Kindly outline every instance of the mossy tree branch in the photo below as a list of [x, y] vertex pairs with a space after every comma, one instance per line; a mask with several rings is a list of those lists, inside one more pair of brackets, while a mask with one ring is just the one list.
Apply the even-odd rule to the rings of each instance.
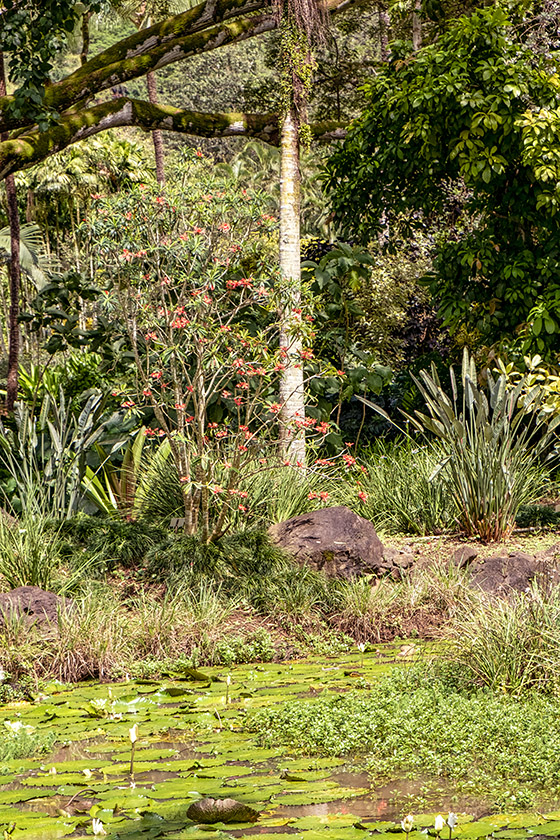
[[[123, 97], [96, 105], [88, 109], [63, 115], [59, 122], [44, 132], [33, 130], [0, 143], [0, 179], [37, 163], [78, 141], [111, 128], [129, 126], [137, 126], [148, 131], [159, 129], [203, 137], [250, 137], [259, 139], [272, 145], [277, 145], [279, 141], [279, 117], [275, 114], [215, 113], [211, 114], [178, 109], [170, 106], [152, 104], [145, 101]], [[324, 122], [310, 128], [317, 139], [329, 140], [341, 138], [345, 134], [340, 126], [333, 122]]]
[[[87, 101], [101, 92], [191, 56], [245, 40], [276, 28], [277, 24], [273, 16], [254, 14], [268, 6], [268, 0], [207, 0], [193, 8], [135, 33], [88, 60], [74, 72], [45, 89], [44, 106], [61, 113], [81, 101]], [[0, 97], [0, 132], [11, 131], [26, 125], [24, 120], [10, 117], [10, 106], [13, 96]], [[327, 7], [334, 13], [363, 0], [327, 0]]]

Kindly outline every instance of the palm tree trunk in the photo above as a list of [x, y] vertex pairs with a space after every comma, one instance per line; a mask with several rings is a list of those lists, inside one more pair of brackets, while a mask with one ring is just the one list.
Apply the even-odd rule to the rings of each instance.
[[[9, 313], [9, 325], [8, 329], [9, 339], [6, 409], [12, 411], [17, 397], [20, 341], [20, 335], [18, 319], [19, 315], [19, 300], [21, 280], [20, 251], [20, 226], [15, 179], [13, 175], [8, 175], [5, 180], [10, 238], [11, 255], [9, 269], [10, 308]], [[6, 96], [6, 83], [3, 53], [0, 51], [0, 96]], [[3, 134], [1, 140], [7, 140], [7, 134]]]
[[[154, 148], [157, 181], [160, 186], [164, 186], [165, 182], [164, 155], [164, 150], [161, 130], [157, 129], [152, 131], [152, 136]], [[148, 94], [148, 98], [151, 104], [158, 104], [157, 85], [154, 72], [147, 72], [146, 78]]]
[[298, 334], [292, 334], [291, 326], [297, 318], [301, 294], [300, 239], [300, 175], [298, 126], [295, 108], [291, 107], [284, 118], [281, 136], [280, 222], [280, 241], [279, 250], [281, 275], [287, 287], [283, 310], [280, 314], [280, 346], [285, 366], [281, 376], [279, 394], [281, 407], [280, 414], [280, 445], [282, 454], [293, 462], [305, 465], [305, 438], [303, 428], [297, 429], [295, 424], [305, 419], [303, 364], [301, 359], [302, 343]]

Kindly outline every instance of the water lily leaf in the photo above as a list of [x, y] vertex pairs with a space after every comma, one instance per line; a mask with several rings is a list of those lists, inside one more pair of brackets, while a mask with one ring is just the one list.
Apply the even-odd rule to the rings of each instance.
[[186, 667], [183, 670], [184, 676], [189, 678], [194, 681], [207, 682], [209, 681], [214, 682], [220, 682], [219, 678], [215, 676], [211, 677], [207, 674], [194, 668]]
[[52, 819], [36, 819], [25, 821], [20, 819], [16, 824], [14, 832], [9, 836], [15, 840], [22, 838], [37, 840], [56, 840], [56, 838], [64, 837], [74, 833], [79, 822], [68, 818]]
[[[304, 840], [305, 835], [296, 833], [284, 833], [280, 832], [268, 833], [259, 833], [258, 836], [259, 840]], [[239, 840], [253, 840], [255, 835], [249, 835], [245, 834], [240, 836]]]
[[194, 825], [183, 829], [173, 836], [174, 840], [209, 840], [210, 837], [213, 840], [231, 840], [232, 836], [218, 829], [211, 825]]
[[83, 787], [90, 784], [90, 780], [86, 780], [83, 774], [57, 773], [56, 775], [50, 774], [31, 776], [21, 781], [23, 785], [34, 787], [49, 787], [55, 784], [60, 785], [81, 786]]
[[544, 835], [548, 837], [556, 837], [560, 836], [560, 821], [552, 821], [546, 823], [543, 825], [538, 827], [538, 834]]
[[193, 775], [199, 778], [228, 778], [239, 777], [253, 774], [253, 768], [243, 765], [238, 765], [232, 764], [230, 765], [220, 765], [212, 767], [203, 767], [194, 771], [193, 770]]
[[[339, 828], [349, 827], [353, 826], [356, 821], [356, 817], [351, 814], [329, 813], [331, 814], [311, 815], [298, 818], [292, 821], [291, 826], [298, 830], [317, 830], [334, 827]], [[384, 826], [389, 825], [389, 823], [378, 823], [375, 825]]]
[[[48, 790], [44, 790], [39, 793], [35, 790], [27, 790], [23, 789], [15, 790], [4, 790], [0, 791], [0, 804], [11, 804], [49, 797], [54, 795], [57, 792], [52, 788]], [[52, 777], [51, 779], [51, 786], [52, 784]]]
[[[178, 750], [171, 748], [163, 749], [161, 748], [137, 747], [135, 751], [135, 758], [142, 762], [151, 761], [155, 762], [178, 755]], [[114, 751], [112, 755], [113, 760], [117, 761], [121, 761], [130, 757], [130, 745], [128, 749], [120, 751]], [[154, 763], [154, 769], [157, 769], [158, 765]]]
[[[521, 828], [536, 828], [546, 822], [549, 819], [534, 812], [529, 813], [525, 813], [506, 815], [499, 815], [508, 818], [507, 829]], [[560, 815], [556, 818], [560, 820]]]

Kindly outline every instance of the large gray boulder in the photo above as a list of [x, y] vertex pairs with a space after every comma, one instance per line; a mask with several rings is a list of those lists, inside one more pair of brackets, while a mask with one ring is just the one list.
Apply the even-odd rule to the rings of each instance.
[[6, 593], [0, 593], [0, 627], [5, 623], [6, 618], [13, 617], [21, 617], [30, 625], [35, 623], [40, 624], [47, 623], [56, 624], [59, 610], [71, 608], [72, 603], [69, 599], [64, 600], [54, 593], [46, 591], [37, 586], [23, 586]]
[[348, 579], [367, 574], [382, 575], [391, 574], [398, 564], [393, 556], [384, 557], [384, 548], [371, 522], [361, 517], [346, 507], [338, 506], [319, 510], [299, 515], [283, 522], [272, 525], [269, 530], [272, 541], [300, 562], [323, 572], [329, 576]]
[[558, 561], [553, 553], [544, 552], [535, 556], [518, 551], [503, 555], [497, 555], [477, 560], [470, 565], [471, 576], [471, 585], [478, 588], [491, 595], [506, 596], [514, 592], [525, 592], [529, 590], [533, 581], [538, 582], [544, 589], [554, 586], [559, 586], [560, 578]]

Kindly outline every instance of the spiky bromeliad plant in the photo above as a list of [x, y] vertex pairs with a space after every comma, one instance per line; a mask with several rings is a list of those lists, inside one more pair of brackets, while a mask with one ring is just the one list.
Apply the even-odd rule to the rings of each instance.
[[486, 542], [506, 539], [514, 527], [516, 515], [521, 505], [533, 500], [543, 482], [542, 460], [557, 453], [551, 448], [560, 417], [551, 420], [543, 410], [543, 393], [540, 387], [527, 388], [524, 378], [513, 387], [509, 386], [505, 375], [494, 378], [489, 370], [485, 371], [486, 387], [480, 387], [474, 361], [465, 349], [459, 389], [454, 370], [450, 367], [451, 398], [443, 390], [434, 365], [430, 372], [422, 370], [419, 379], [413, 378], [425, 401], [428, 414], [416, 410], [415, 417], [407, 417], [419, 430], [433, 434], [443, 445], [443, 455], [430, 479], [443, 478], [456, 506], [458, 523], [469, 536], [477, 536]]
[[462, 366], [460, 397], [454, 370], [450, 368], [452, 399], [443, 391], [435, 368], [420, 373], [421, 381], [415, 381], [425, 401], [429, 415], [415, 411], [419, 427], [432, 433], [443, 442], [447, 453], [436, 469], [436, 474], [444, 468], [447, 484], [457, 506], [459, 523], [470, 536], [477, 536], [486, 541], [507, 539], [513, 528], [519, 507], [533, 499], [542, 481], [541, 459], [551, 445], [559, 418], [550, 421], [542, 410], [543, 396], [539, 386], [526, 392], [522, 382], [509, 389], [504, 375], [494, 379], [490, 371], [486, 371], [486, 389], [479, 386], [475, 363], [465, 349]]

